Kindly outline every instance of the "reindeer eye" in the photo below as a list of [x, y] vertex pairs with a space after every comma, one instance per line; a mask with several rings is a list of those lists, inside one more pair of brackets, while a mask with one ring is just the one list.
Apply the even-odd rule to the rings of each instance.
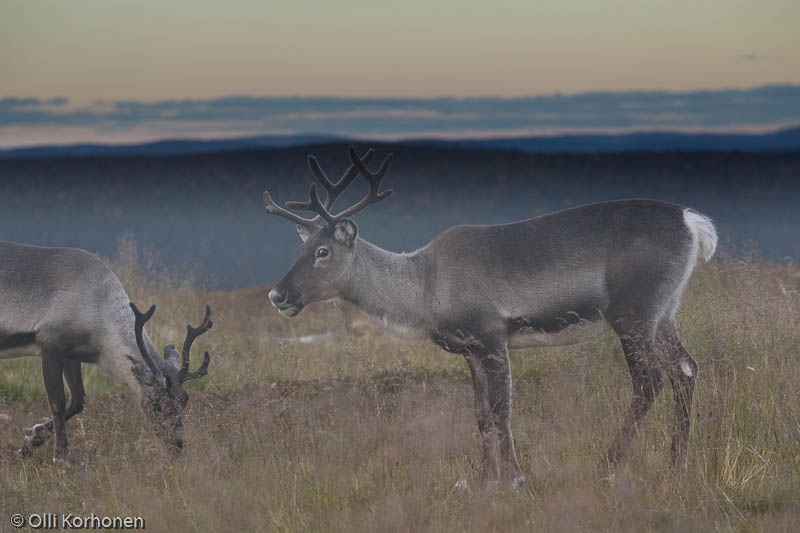
[[318, 258], [323, 258], [328, 257], [330, 253], [328, 249], [324, 247], [321, 247], [317, 249], [316, 256]]

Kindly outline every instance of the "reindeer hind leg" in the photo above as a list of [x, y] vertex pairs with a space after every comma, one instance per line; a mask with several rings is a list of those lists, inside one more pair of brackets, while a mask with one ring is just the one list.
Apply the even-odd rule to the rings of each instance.
[[620, 339], [631, 377], [632, 385], [632, 400], [624, 421], [606, 455], [606, 466], [612, 473], [619, 461], [628, 448], [636, 433], [639, 425], [651, 407], [664, 385], [663, 375], [659, 367], [654, 342], [654, 333], [648, 321], [633, 323], [626, 321], [620, 321], [612, 324]]
[[492, 409], [489, 394], [489, 379], [481, 356], [467, 351], [464, 356], [469, 366], [473, 381], [474, 395], [474, 408], [481, 437], [483, 457], [482, 464], [481, 482], [484, 487], [490, 482], [499, 483], [499, 472], [497, 460], [497, 448], [493, 425]]
[[665, 367], [673, 390], [675, 404], [671, 448], [671, 461], [673, 466], [686, 470], [688, 466], [688, 445], [690, 436], [692, 403], [698, 369], [698, 364], [683, 346], [678, 336], [672, 318], [666, 318], [660, 325], [658, 335], [658, 341], [661, 349]]

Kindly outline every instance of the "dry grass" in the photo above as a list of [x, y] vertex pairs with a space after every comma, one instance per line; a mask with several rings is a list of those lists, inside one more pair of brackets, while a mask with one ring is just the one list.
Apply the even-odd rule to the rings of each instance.
[[[467, 370], [462, 360], [428, 345], [410, 345], [376, 333], [357, 337], [346, 332], [344, 315], [329, 304], [316, 305], [294, 320], [283, 319], [267, 306], [263, 290], [211, 293], [151, 280], [128, 262], [116, 268], [134, 301], [160, 305], [150, 328], [157, 346], [182, 340], [184, 323], [199, 321], [205, 301], [211, 302], [216, 326], [196, 343], [213, 354], [210, 376], [190, 384], [192, 396], [186, 415], [188, 449], [176, 460], [170, 459], [137, 412], [128, 392], [89, 368], [84, 371], [90, 396], [87, 410], [67, 425], [72, 445], [85, 457], [85, 464], [68, 470], [51, 465], [49, 444], [29, 460], [15, 456], [25, 427], [48, 415], [37, 360], [3, 361], [0, 370], [0, 532], [10, 528], [6, 517], [12, 513], [63, 512], [143, 516], [150, 531], [249, 531], [258, 528], [280, 531], [421, 530], [637, 530], [792, 530], [800, 520], [800, 297], [798, 268], [733, 263], [703, 267], [690, 282], [678, 320], [683, 339], [700, 364], [689, 472], [681, 477], [667, 467], [672, 394], [666, 389], [647, 419], [614, 483], [598, 478], [594, 468], [611, 439], [629, 399], [629, 380], [620, 349], [613, 335], [575, 347], [512, 352], [516, 404], [513, 419], [518, 452], [529, 483], [520, 493], [466, 494], [452, 490], [457, 479], [477, 477], [480, 457]], [[333, 335], [322, 343], [302, 344], [277, 340], [328, 330]]]

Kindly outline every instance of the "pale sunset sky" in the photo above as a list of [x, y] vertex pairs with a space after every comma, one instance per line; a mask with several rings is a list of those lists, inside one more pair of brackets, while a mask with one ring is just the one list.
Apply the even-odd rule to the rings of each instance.
[[[551, 0], [528, 1], [414, 0], [391, 2], [350, 0], [240, 1], [211, 2], [194, 0], [74, 1], [56, 2], [10, 0], [0, 2], [0, 146], [101, 138], [120, 141], [178, 135], [202, 136], [292, 132], [339, 133], [360, 125], [342, 122], [342, 117], [388, 117], [430, 121], [431, 113], [471, 119], [460, 126], [465, 131], [481, 130], [477, 118], [483, 110], [463, 107], [463, 99], [475, 97], [494, 100], [600, 92], [661, 91], [684, 93], [800, 84], [800, 4], [797, 0], [591, 1]], [[126, 121], [118, 103], [134, 101], [149, 111], [169, 100], [196, 103], [193, 116], [184, 109], [158, 108], [158, 113]], [[724, 122], [682, 123], [684, 127], [747, 126], [794, 123], [795, 115], [777, 113], [731, 125]], [[351, 99], [344, 108], [304, 108], [292, 99], [298, 97], [331, 97]], [[252, 97], [254, 101], [238, 102], [239, 115], [201, 113], [230, 96]], [[292, 116], [263, 113], [263, 105], [275, 96], [293, 100]], [[560, 125], [555, 115], [550, 123], [495, 123], [491, 131], [519, 131]], [[429, 102], [436, 98], [458, 99], [459, 110], [445, 110]], [[439, 124], [419, 131], [452, 131], [456, 126]], [[572, 123], [577, 127], [614, 127], [614, 123]], [[404, 105], [383, 101], [377, 109], [374, 99], [403, 99]], [[241, 109], [255, 103], [251, 117], [242, 117]], [[653, 126], [651, 122], [625, 122], [625, 126]], [[662, 110], [668, 127], [676, 114]], [[536, 108], [539, 120], [551, 110]], [[417, 105], [407, 105], [406, 99], [424, 99]], [[383, 126], [372, 124], [370, 131], [379, 134]], [[391, 130], [412, 133], [418, 126]]]

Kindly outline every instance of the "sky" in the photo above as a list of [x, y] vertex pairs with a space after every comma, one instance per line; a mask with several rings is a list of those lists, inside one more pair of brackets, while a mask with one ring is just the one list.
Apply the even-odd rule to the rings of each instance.
[[[548, 98], [610, 92], [622, 97], [644, 93], [672, 93], [670, 102], [696, 93], [730, 95], [730, 90], [800, 85], [800, 2], [793, 0], [596, 1], [554, 0], [523, 1], [415, 0], [396, 2], [349, 0], [294, 0], [209, 2], [201, 0], [73, 1], [5, 0], [0, 3], [0, 146], [94, 140], [117, 142], [173, 136], [213, 137], [259, 133], [341, 133], [364, 127], [368, 134], [404, 135], [448, 133], [500, 134], [510, 127], [497, 121], [432, 124], [429, 114], [443, 111], [429, 102], [445, 99], [458, 102], [528, 102], [534, 97]], [[561, 123], [557, 114], [550, 120], [511, 125], [514, 132], [580, 128], [652, 127], [652, 121], [611, 120], [579, 124]], [[718, 124], [720, 120], [675, 124], [672, 108], [657, 127], [712, 128], [776, 127], [795, 120], [791, 112], [786, 117], [770, 115], [736, 124]], [[362, 116], [343, 129], [330, 120], [319, 122], [318, 97], [345, 99], [344, 106], [326, 111]], [[233, 96], [241, 99], [236, 113], [175, 120], [188, 103], [220, 111]], [[138, 105], [162, 110], [159, 117], [126, 121], [120, 114]], [[266, 102], [275, 105], [291, 100], [294, 118], [261, 113]], [[250, 120], [242, 120], [241, 105], [257, 102]], [[461, 105], [458, 112], [480, 117], [484, 110]], [[410, 105], [374, 107], [376, 102], [402, 101]], [[364, 119], [364, 115], [380, 115], [381, 120]], [[40, 115], [28, 121], [32, 108]]]

